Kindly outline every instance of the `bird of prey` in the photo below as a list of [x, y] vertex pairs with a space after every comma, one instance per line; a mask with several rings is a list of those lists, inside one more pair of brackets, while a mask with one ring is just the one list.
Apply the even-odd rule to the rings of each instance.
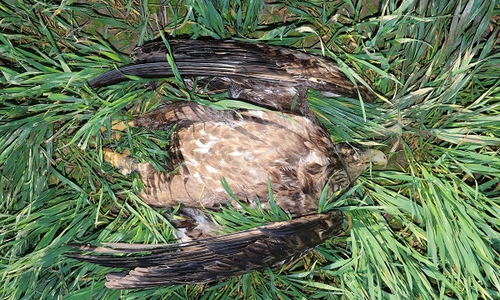
[[[103, 256], [73, 254], [72, 257], [113, 267], [136, 268], [127, 274], [109, 276], [107, 286], [111, 288], [136, 288], [181, 283], [209, 282], [283, 263], [301, 255], [339, 232], [343, 218], [341, 212], [335, 211], [317, 215], [319, 200], [326, 187], [326, 195], [337, 197], [347, 190], [357, 178], [371, 164], [385, 164], [386, 160], [382, 152], [344, 143], [334, 144], [325, 128], [311, 112], [304, 93], [309, 87], [327, 93], [354, 97], [359, 93], [367, 98], [370, 92], [363, 87], [357, 87], [329, 60], [291, 49], [230, 41], [210, 41], [178, 40], [169, 42], [172, 56], [180, 76], [199, 77], [207, 93], [228, 92], [229, 97], [258, 105], [265, 109], [218, 110], [192, 102], [175, 102], [135, 118], [131, 125], [154, 130], [166, 130], [175, 125], [170, 151], [169, 172], [160, 172], [149, 164], [136, 162], [133, 158], [107, 150], [103, 157], [124, 173], [138, 172], [144, 185], [139, 197], [153, 207], [178, 207], [187, 222], [179, 222], [178, 244], [148, 246], [140, 245], [108, 244], [113, 250], [101, 247], [86, 249], [107, 254]], [[278, 206], [292, 216], [291, 220], [277, 223], [229, 235], [217, 235], [215, 226], [201, 209], [218, 209], [227, 203], [237, 208], [243, 203], [249, 206], [261, 205], [265, 210], [271, 197]], [[173, 72], [167, 60], [167, 48], [163, 42], [156, 41], [134, 50], [135, 63], [106, 73], [91, 81], [90, 85], [96, 88], [119, 83], [131, 77], [156, 78], [172, 76]], [[229, 196], [221, 180], [226, 182], [236, 200]], [[128, 253], [132, 255], [113, 257], [114, 253]]]

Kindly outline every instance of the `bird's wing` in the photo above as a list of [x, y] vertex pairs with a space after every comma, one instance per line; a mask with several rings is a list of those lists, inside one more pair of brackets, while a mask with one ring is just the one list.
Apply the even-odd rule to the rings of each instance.
[[[227, 77], [233, 79], [233, 84], [239, 84], [238, 78], [248, 79], [241, 86], [257, 87], [265, 82], [271, 82], [275, 86], [286, 88], [295, 87], [311, 88], [329, 93], [357, 98], [359, 93], [368, 101], [373, 98], [373, 94], [363, 85], [354, 83], [346, 77], [337, 64], [324, 58], [288, 48], [258, 44], [237, 42], [232, 40], [215, 41], [191, 40], [171, 40], [169, 44], [173, 58], [181, 76], [206, 76]], [[100, 75], [89, 83], [93, 87], [97, 88], [118, 83], [127, 80], [129, 76], [136, 76], [146, 78], [161, 78], [173, 76], [172, 68], [167, 60], [168, 49], [162, 40], [156, 40], [134, 50], [135, 63]], [[214, 85], [223, 86], [223, 82]]]
[[[326, 240], [339, 233], [342, 229], [343, 216], [340, 211], [331, 211], [327, 213], [311, 215], [272, 224], [236, 233], [198, 240], [191, 242], [165, 245], [144, 245], [110, 244], [105, 247], [83, 247], [79, 249], [85, 251], [89, 250], [102, 255], [93, 255], [74, 253], [67, 255], [73, 258], [106, 266], [133, 269], [127, 273], [111, 274], [107, 276], [107, 287], [117, 289], [127, 289], [153, 287], [163, 285], [197, 283], [215, 281], [281, 264], [299, 257]], [[127, 256], [116, 256], [117, 253], [125, 253]]]

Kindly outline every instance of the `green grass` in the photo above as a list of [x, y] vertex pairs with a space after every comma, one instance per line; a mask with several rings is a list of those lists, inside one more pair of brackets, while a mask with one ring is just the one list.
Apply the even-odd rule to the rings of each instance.
[[[261, 1], [182, 1], [159, 5], [161, 1], [64, 1], [60, 2], [0, 0], [0, 293], [2, 299], [184, 299], [189, 298], [212, 299], [500, 299], [500, 89], [499, 4], [489, 0], [449, 1], [290, 1], [265, 3]], [[367, 171], [352, 189], [337, 202], [325, 204], [326, 208], [339, 207], [351, 214], [352, 230], [283, 269], [256, 272], [219, 283], [132, 291], [115, 291], [104, 288], [104, 276], [110, 269], [65, 258], [66, 244], [112, 242], [162, 243], [172, 241], [171, 228], [162, 213], [149, 208], [135, 196], [142, 186], [136, 175], [123, 176], [102, 160], [102, 148], [111, 145], [119, 150], [130, 149], [135, 158], [153, 163], [161, 169], [169, 134], [129, 128], [117, 141], [111, 137], [111, 121], [126, 120], [169, 99], [191, 99], [210, 104], [209, 100], [224, 100], [224, 94], [211, 99], [182, 90], [182, 85], [163, 85], [155, 92], [134, 81], [110, 87], [97, 94], [85, 82], [104, 71], [129, 62], [127, 54], [136, 45], [158, 37], [161, 29], [169, 36], [233, 38], [290, 46], [331, 57], [353, 76], [352, 69], [367, 76], [380, 98], [373, 104], [350, 99], [332, 100], [310, 90], [309, 99], [312, 107], [331, 132], [334, 141], [349, 140], [383, 148], [391, 160], [388, 169]], [[286, 218], [258, 211], [242, 213], [225, 210], [216, 217], [233, 228], [253, 227], [267, 220]]]

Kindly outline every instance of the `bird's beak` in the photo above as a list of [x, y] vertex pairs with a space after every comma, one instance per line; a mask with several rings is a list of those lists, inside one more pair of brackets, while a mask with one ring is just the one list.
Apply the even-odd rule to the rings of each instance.
[[374, 149], [370, 149], [370, 151], [367, 151], [364, 156], [362, 160], [366, 163], [371, 163], [373, 167], [379, 167], [384, 168], [387, 164], [387, 158], [385, 154], [381, 151]]

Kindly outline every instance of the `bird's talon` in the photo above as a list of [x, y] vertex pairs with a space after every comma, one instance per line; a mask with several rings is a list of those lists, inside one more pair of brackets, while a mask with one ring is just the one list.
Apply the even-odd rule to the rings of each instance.
[[134, 159], [129, 157], [130, 151], [127, 150], [122, 154], [115, 152], [110, 149], [106, 148], [107, 149], [103, 149], [103, 155], [104, 161], [105, 161], [111, 164], [116, 168], [119, 169], [120, 174], [126, 175], [130, 174], [134, 169], [134, 165], [135, 163]]

